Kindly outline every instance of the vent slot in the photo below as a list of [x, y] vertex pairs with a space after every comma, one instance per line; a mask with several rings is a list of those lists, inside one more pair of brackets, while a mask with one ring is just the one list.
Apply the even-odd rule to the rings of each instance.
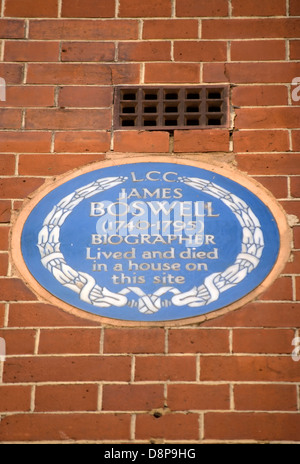
[[228, 127], [228, 110], [229, 106], [228, 97], [229, 93], [228, 86], [223, 86], [161, 87], [136, 86], [132, 87], [115, 87], [114, 128], [161, 130], [184, 129], [210, 128], [215, 126]]

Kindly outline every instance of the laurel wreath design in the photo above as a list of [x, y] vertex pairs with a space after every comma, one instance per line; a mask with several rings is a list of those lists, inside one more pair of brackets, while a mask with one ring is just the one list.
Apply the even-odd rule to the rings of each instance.
[[[126, 305], [133, 307], [137, 305], [140, 312], [144, 314], [151, 314], [155, 313], [165, 306], [178, 306], [201, 307], [218, 300], [220, 294], [234, 287], [258, 266], [264, 247], [264, 239], [260, 223], [249, 206], [240, 198], [214, 183], [200, 178], [182, 177], [178, 178], [179, 181], [195, 189], [210, 195], [220, 200], [230, 209], [237, 219], [242, 229], [241, 251], [237, 256], [233, 264], [223, 271], [214, 273], [206, 277], [202, 285], [194, 287], [186, 292], [182, 292], [176, 287], [161, 287], [152, 294], [147, 294], [139, 287], [127, 287], [117, 293], [111, 292], [108, 288], [98, 285], [92, 276], [81, 271], [77, 271], [67, 264], [63, 255], [60, 250], [60, 229], [66, 219], [80, 202], [98, 193], [102, 192], [126, 181], [127, 177], [119, 176], [99, 179], [79, 189], [65, 197], [54, 207], [44, 220], [42, 228], [39, 233], [37, 245], [40, 253], [42, 265], [46, 268], [61, 285], [77, 293], [80, 300], [97, 307], [122, 307]], [[138, 296], [138, 302], [129, 299], [126, 295], [132, 292]], [[169, 292], [174, 295], [169, 298], [162, 300], [162, 296]]]

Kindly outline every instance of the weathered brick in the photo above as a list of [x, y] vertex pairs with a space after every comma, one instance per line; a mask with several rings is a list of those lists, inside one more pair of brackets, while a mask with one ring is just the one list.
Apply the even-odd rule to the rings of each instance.
[[138, 39], [138, 20], [123, 20], [119, 19], [115, 20], [92, 20], [61, 19], [57, 20], [31, 20], [29, 28], [29, 39], [56, 40], [133, 40]]
[[10, 222], [11, 214], [11, 201], [9, 200], [0, 200], [0, 223], [6, 223]]
[[296, 130], [297, 131], [292, 131], [292, 145], [293, 151], [295, 151], [299, 152], [300, 150], [300, 131]]
[[21, 155], [19, 161], [19, 171], [20, 175], [27, 175], [48, 176], [62, 174], [70, 170], [83, 166], [87, 164], [105, 159], [105, 155], [101, 154], [96, 154], [92, 155], [86, 154], [67, 154], [67, 156], [43, 154], [43, 156], [36, 154], [30, 154], [26, 155]]
[[261, 153], [257, 155], [249, 154], [236, 155], [236, 160], [238, 164], [239, 170], [246, 171], [250, 174], [262, 175], [295, 174], [300, 174], [300, 154], [283, 153], [273, 154], [270, 153], [268, 154]]
[[204, 410], [208, 409], [213, 410], [218, 409], [229, 409], [230, 405], [229, 385], [208, 385], [200, 384], [202, 385], [190, 384], [170, 384], [168, 387], [168, 407], [173, 411], [200, 410]]
[[193, 63], [189, 64], [181, 63], [146, 63], [145, 68], [145, 83], [155, 83], [159, 82], [164, 83], [199, 83], [200, 77], [200, 68], [199, 64]]
[[64, 107], [91, 107], [95, 108], [100, 107], [108, 107], [112, 105], [113, 94], [111, 87], [78, 86], [60, 87], [59, 100], [59, 106]]
[[4, 385], [0, 385], [0, 412], [25, 411], [30, 411], [31, 395], [31, 386], [20, 386], [12, 385], [8, 386]]
[[22, 118], [22, 114], [21, 109], [14, 109], [0, 108], [0, 128], [3, 129], [21, 129]]
[[280, 152], [289, 150], [289, 134], [287, 130], [256, 130], [246, 131], [243, 130], [234, 132], [233, 141], [234, 139], [234, 152], [269, 152], [276, 151]]
[[32, 178], [12, 177], [0, 179], [0, 197], [5, 199], [6, 198], [21, 199], [27, 196], [43, 184], [43, 179]]
[[89, 62], [114, 61], [115, 51], [115, 47], [114, 43], [110, 42], [63, 42], [62, 45], [61, 56], [61, 60], [66, 62], [71, 61]]
[[265, 41], [261, 40], [255, 41], [232, 41], [231, 46], [231, 61], [257, 61], [280, 60], [285, 60], [285, 40], [269, 40]]
[[1, 155], [0, 153], [0, 174], [3, 175], [7, 176], [8, 175], [13, 175], [15, 171], [15, 156], [13, 155]]
[[228, 412], [224, 413], [210, 412], [205, 415], [204, 424], [204, 428], [205, 432], [204, 439], [225, 440], [243, 440], [247, 439], [258, 440], [300, 440], [300, 417], [298, 414], [268, 413], [244, 413]]
[[11, 329], [0, 329], [0, 337], [4, 337], [6, 344], [6, 354], [11, 355], [22, 354], [29, 355], [34, 353], [35, 343], [36, 331], [31, 329], [17, 329], [19, 330]]
[[138, 440], [163, 439], [161, 438], [172, 440], [197, 440], [199, 437], [199, 431], [198, 414], [185, 414], [176, 413], [172, 414], [165, 414], [158, 418], [148, 414], [147, 415], [141, 414], [137, 415], [136, 420], [136, 439]]
[[293, 296], [292, 285], [292, 281], [290, 277], [279, 277], [260, 297], [261, 300], [279, 300], [283, 301], [286, 300], [292, 300]]
[[293, 411], [297, 410], [297, 393], [295, 385], [273, 384], [248, 384], [234, 385], [234, 399], [235, 409], [239, 410], [264, 411], [272, 410]]
[[33, 441], [56, 440], [60, 441], [79, 440], [129, 440], [130, 436], [130, 415], [120, 414], [94, 414], [80, 413], [64, 414], [50, 413], [46, 414], [42, 413], [37, 413], [33, 414], [18, 414], [7, 416], [0, 424], [0, 437], [1, 441]]
[[277, 198], [283, 198], [287, 197], [288, 193], [287, 177], [273, 176], [260, 176], [255, 178], [256, 182], [257, 181], [265, 187], [270, 192]]
[[174, 381], [183, 380], [196, 380], [196, 358], [193, 356], [178, 357], [174, 356], [152, 356], [144, 357], [138, 356], [136, 359], [135, 381], [158, 380], [170, 380]]
[[5, 363], [3, 378], [5, 382], [34, 382], [57, 381], [65, 382], [80, 381], [86, 382], [93, 381], [130, 381], [130, 366], [131, 362], [129, 357], [119, 356], [104, 357], [95, 355], [90, 357], [76, 355], [78, 356], [57, 356], [47, 357], [41, 356], [17, 358], [10, 358], [9, 363]]
[[24, 38], [25, 34], [25, 21], [23, 20], [9, 19], [5, 19], [1, 18], [0, 27], [0, 38], [9, 39], [20, 39]]
[[39, 345], [39, 354], [57, 354], [69, 353], [85, 354], [83, 353], [95, 354], [99, 353], [100, 341], [100, 329], [59, 329], [57, 330], [45, 329], [41, 331]]
[[202, 39], [244, 39], [248, 38], [252, 39], [257, 38], [278, 38], [282, 37], [291, 38], [293, 37], [298, 38], [298, 33], [300, 20], [298, 19], [274, 18], [232, 19], [211, 19], [203, 20], [202, 25]]
[[198, 39], [198, 21], [194, 20], [175, 19], [149, 20], [144, 20], [143, 33], [143, 39]]
[[119, 17], [126, 17], [130, 18], [135, 17], [169, 17], [171, 14], [171, 0], [151, 0], [151, 2], [141, 2], [138, 0], [119, 0]]
[[233, 353], [270, 353], [279, 354], [284, 353], [289, 354], [291, 351], [291, 342], [294, 336], [294, 330], [280, 329], [267, 329], [237, 329], [233, 330]]
[[240, 106], [265, 106], [288, 105], [288, 91], [286, 86], [282, 85], [255, 85], [251, 86], [243, 85], [238, 85], [232, 89], [232, 99], [233, 105]]
[[116, 131], [114, 134], [114, 150], [118, 152], [160, 152], [160, 153], [169, 151], [169, 133], [160, 131], [155, 132], [139, 131]]
[[192, 130], [194, 131], [176, 130], [174, 132], [174, 152], [208, 152], [229, 151], [229, 130], [215, 129], [212, 130], [208, 129], [204, 130]]
[[294, 198], [299, 198], [300, 196], [300, 177], [291, 177], [290, 181], [291, 183], [291, 196], [296, 197]]
[[114, 17], [115, 13], [115, 0], [86, 0], [83, 2], [80, 0], [63, 0], [62, 5], [62, 11], [61, 13], [62, 17], [90, 18], [97, 18]]
[[67, 131], [65, 132], [57, 132], [55, 135], [55, 152], [62, 152], [66, 153], [70, 152], [74, 153], [95, 152], [105, 152], [109, 150], [110, 146], [110, 132], [97, 132], [95, 131], [91, 132], [81, 131], [77, 132], [71, 131]]
[[236, 128], [258, 129], [263, 128], [291, 128], [300, 127], [300, 107], [289, 107], [279, 108], [244, 108], [235, 110], [237, 114], [236, 121]]
[[77, 130], [86, 129], [105, 130], [111, 128], [111, 111], [107, 109], [88, 109], [90, 110], [82, 109], [28, 109], [26, 113], [26, 129], [60, 129], [64, 130], [71, 129]]
[[6, 102], [0, 102], [0, 107], [8, 106], [15, 107], [48, 107], [54, 106], [54, 87], [46, 86], [7, 86], [6, 91]]
[[67, 385], [63, 384], [58, 384], [56, 385], [38, 385], [35, 394], [35, 411], [39, 412], [43, 411], [47, 412], [52, 411], [97, 411], [98, 386], [94, 384], [71, 384]]
[[293, 60], [299, 60], [300, 58], [300, 40], [292, 40], [289, 42], [290, 50], [290, 59]]
[[6, 276], [8, 271], [8, 253], [0, 253], [0, 276]]
[[[5, 279], [1, 279], [1, 301], [32, 301], [37, 300], [35, 296], [26, 286], [22, 280], [15, 278], [9, 278]], [[0, 228], [0, 232], [1, 230], [3, 228]]]
[[31, 61], [29, 62], [35, 61], [44, 62], [58, 61], [59, 53], [59, 42], [48, 42], [46, 43], [41, 41], [39, 42], [17, 41], [9, 41], [5, 43], [5, 49], [4, 56], [5, 60], [10, 61], [25, 61], [23, 62]]
[[124, 328], [120, 329], [105, 329], [104, 342], [104, 353], [164, 353], [164, 330], [159, 328], [139, 329], [128, 329]]
[[5, 6], [4, 15], [14, 17], [58, 17], [58, 0], [47, 0], [47, 2], [37, 2], [34, 0], [5, 0]]
[[213, 0], [209, 2], [202, 0], [177, 0], [176, 5], [176, 15], [186, 17], [193, 17], [197, 16], [202, 17], [214, 17], [212, 16], [220, 17], [228, 15], [228, 4], [226, 0]]
[[163, 408], [164, 404], [164, 386], [160, 384], [132, 385], [104, 385], [103, 390], [103, 399], [102, 406], [103, 410], [120, 411], [139, 411]]
[[5, 227], [0, 227], [0, 250], [3, 251], [7, 251], [9, 246], [9, 227]]
[[180, 330], [170, 329], [169, 334], [169, 353], [214, 353], [229, 352], [229, 334], [228, 330], [221, 330], [189, 329]]
[[262, 2], [259, 0], [252, 0], [251, 3], [241, 2], [238, 0], [232, 0], [232, 12], [233, 16], [285, 16], [286, 12], [286, 4], [285, 0], [275, 0], [271, 2]]
[[213, 61], [225, 61], [227, 56], [227, 43], [220, 41], [204, 41], [178, 41], [174, 42], [174, 57], [175, 61], [179, 61], [198, 62], [204, 61], [208, 62]]
[[51, 132], [15, 132], [3, 131], [0, 132], [1, 142], [1, 152], [34, 153], [34, 152], [41, 153], [46, 153], [50, 151], [51, 143]]
[[119, 61], [170, 61], [171, 57], [171, 42], [151, 41], [143, 41], [141, 42], [123, 42], [119, 43], [118, 50], [118, 57]]

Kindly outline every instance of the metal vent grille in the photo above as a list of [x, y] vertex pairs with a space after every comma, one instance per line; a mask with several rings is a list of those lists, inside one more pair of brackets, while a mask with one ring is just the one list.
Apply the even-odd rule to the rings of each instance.
[[228, 86], [168, 87], [150, 87], [146, 86], [140, 87], [115, 87], [114, 128], [161, 130], [210, 128], [215, 127], [227, 127], [228, 121]]

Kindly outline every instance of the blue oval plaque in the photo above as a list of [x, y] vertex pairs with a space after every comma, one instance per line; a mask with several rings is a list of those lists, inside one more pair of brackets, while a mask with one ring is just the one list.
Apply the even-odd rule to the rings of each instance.
[[162, 162], [142, 161], [116, 165], [93, 166], [84, 172], [62, 180], [45, 193], [40, 193], [23, 221], [20, 236], [20, 250], [27, 270], [40, 287], [65, 305], [115, 321], [136, 321], [141, 323], [189, 319], [246, 301], [245, 296], [251, 295], [273, 271], [280, 252], [280, 228], [271, 208], [257, 194], [258, 187], [247, 180], [246, 186], [233, 179], [234, 171], [223, 174], [223, 170], [186, 161]]

